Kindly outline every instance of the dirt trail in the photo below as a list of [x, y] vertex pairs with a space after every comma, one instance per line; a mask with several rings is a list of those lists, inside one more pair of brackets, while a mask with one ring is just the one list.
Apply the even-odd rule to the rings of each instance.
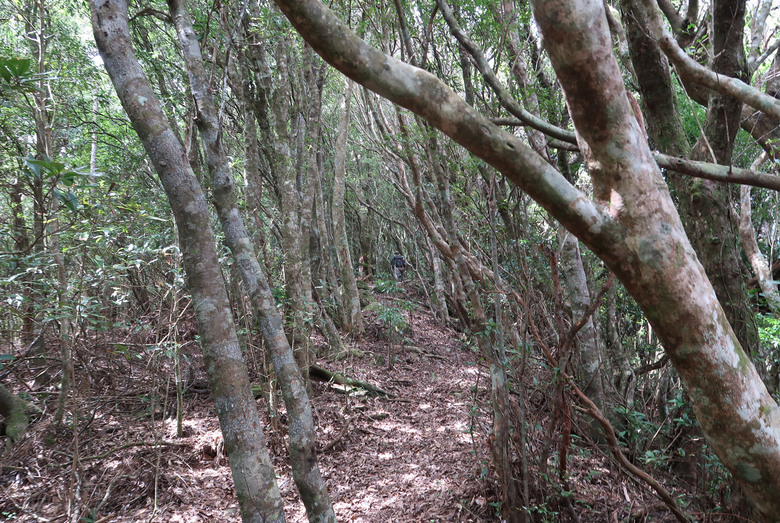
[[[489, 475], [484, 412], [471, 406], [484, 403], [487, 377], [456, 333], [436, 325], [428, 311], [420, 308], [402, 316], [412, 329], [405, 334], [405, 345], [388, 343], [391, 337], [375, 311], [366, 314], [368, 328], [365, 340], [350, 344], [364, 355], [340, 360], [317, 359], [321, 366], [376, 385], [396, 396], [392, 399], [373, 397], [354, 391], [347, 395], [325, 382], [313, 381], [321, 466], [340, 522], [492, 521], [495, 510], [486, 498], [489, 483], [479, 477]], [[123, 392], [96, 384], [97, 365], [90, 370], [89, 388], [79, 396], [79, 465], [72, 466], [72, 433], [62, 433], [53, 445], [43, 445], [45, 423], [34, 423], [25, 442], [5, 456], [0, 481], [0, 514], [22, 521], [65, 521], [66, 505], [76, 506], [88, 521], [240, 522], [218, 425], [208, 393], [186, 395], [185, 438], [176, 438], [173, 418], [142, 416], [149, 387], [165, 390], [167, 374], [159, 369], [153, 374], [129, 376]], [[307, 521], [291, 477], [282, 432], [267, 432], [290, 522]], [[381, 303], [393, 308], [399, 298], [379, 297]], [[287, 423], [282, 408], [281, 421]]]
[[479, 493], [480, 461], [487, 460], [487, 446], [476, 433], [472, 439], [471, 423], [472, 388], [487, 384], [473, 361], [474, 357], [450, 331], [436, 326], [428, 312], [416, 311], [411, 319], [410, 347], [394, 347], [395, 362], [392, 368], [387, 367], [388, 342], [381, 334], [372, 336], [371, 328], [366, 341], [357, 345], [366, 357], [334, 365], [340, 371], [378, 385], [398, 397], [394, 401], [380, 398], [351, 400], [318, 384], [316, 401], [323, 427], [320, 434], [323, 441], [332, 441], [349, 416], [351, 423], [342, 439], [321, 458], [337, 514], [342, 521], [469, 521], [475, 519], [474, 508], [485, 504]]

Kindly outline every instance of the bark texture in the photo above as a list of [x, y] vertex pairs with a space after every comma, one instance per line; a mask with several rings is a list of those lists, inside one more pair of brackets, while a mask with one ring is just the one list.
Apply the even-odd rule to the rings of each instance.
[[747, 186], [741, 186], [740, 194], [739, 236], [749, 262], [757, 279], [765, 300], [774, 315], [780, 314], [780, 294], [777, 287], [777, 282], [773, 280], [769, 263], [760, 251], [756, 237], [756, 233], [752, 223], [751, 189]]
[[[740, 120], [741, 102], [714, 91], [710, 93], [704, 133], [691, 152], [684, 133], [668, 63], [665, 56], [647, 30], [649, 22], [640, 0], [623, 0], [624, 16], [628, 29], [630, 49], [641, 91], [649, 135], [660, 152], [678, 156], [690, 156], [695, 160], [706, 160], [730, 166], [734, 141]], [[739, 246], [735, 233], [737, 227], [733, 220], [731, 187], [705, 179], [692, 179], [670, 171], [668, 178], [675, 191], [686, 230], [744, 349], [751, 353], [757, 353], [758, 337], [743, 277], [744, 273]], [[744, 61], [741, 57], [744, 8], [739, 2], [715, 2], [713, 9], [713, 66], [719, 73], [737, 76], [744, 72]]]
[[[576, 337], [576, 365], [578, 372], [578, 380], [583, 391], [601, 411], [605, 411], [605, 405], [604, 387], [601, 369], [602, 365], [602, 353], [595, 325], [592, 317], [588, 317], [584, 325], [579, 331]], [[579, 248], [579, 243], [576, 237], [564, 230], [559, 230], [559, 237], [561, 242], [560, 267], [566, 295], [572, 314], [572, 322], [577, 323], [582, 319], [591, 305], [591, 297]]]
[[311, 405], [302, 376], [294, 359], [292, 350], [285, 336], [282, 319], [278, 312], [266, 277], [258, 261], [237, 205], [230, 166], [222, 146], [217, 111], [209, 91], [208, 78], [203, 62], [199, 45], [190, 17], [183, 0], [169, 0], [169, 6], [184, 57], [191, 91], [197, 107], [197, 123], [203, 142], [214, 195], [214, 201], [227, 244], [234, 256], [243, 281], [250, 295], [255, 315], [258, 319], [263, 336], [272, 353], [272, 359], [290, 419], [289, 430], [289, 448], [294, 478], [311, 522], [327, 522], [336, 521], [327, 490], [318, 467], [315, 448], [316, 438]]
[[[758, 333], [747, 293], [744, 277], [746, 271], [737, 234], [737, 225], [734, 221], [732, 187], [707, 180], [685, 180], [676, 176], [673, 180], [688, 235], [712, 283], [729, 320], [745, 350], [754, 355], [758, 350]], [[744, 79], [746, 71], [743, 46], [745, 1], [715, 0], [712, 6], [712, 52], [711, 67], [719, 74]], [[709, 97], [704, 132], [692, 149], [690, 156], [694, 160], [705, 160], [724, 165], [731, 165], [735, 139], [741, 117], [742, 104], [738, 99], [712, 91]]]
[[364, 332], [360, 299], [353, 267], [348, 241], [344, 208], [344, 202], [346, 183], [346, 152], [349, 122], [350, 118], [350, 103], [352, 95], [352, 81], [345, 78], [344, 96], [340, 113], [337, 137], [335, 147], [334, 172], [334, 181], [331, 210], [333, 219], [333, 229], [334, 239], [342, 280], [342, 302], [345, 307], [345, 316], [346, 322], [342, 329], [356, 338], [362, 337]]
[[224, 287], [209, 221], [208, 207], [203, 193], [190, 167], [183, 147], [170, 128], [160, 105], [133, 52], [130, 38], [125, 0], [101, 0], [90, 2], [94, 36], [103, 61], [124, 108], [156, 170], [167, 195], [176, 221], [188, 287], [192, 296], [206, 368], [234, 481], [243, 521], [252, 523], [285, 521], [283, 505], [266, 445], [262, 426], [250, 388], [249, 380], [233, 322], [227, 294]]
[[331, 64], [363, 85], [418, 114], [515, 182], [607, 263], [644, 310], [686, 386], [707, 439], [762, 512], [769, 516], [780, 513], [780, 412], [741, 347], [688, 240], [664, 182], [630, 106], [612, 48], [602, 1], [541, 1], [533, 4], [535, 15], [579, 133], [581, 148], [588, 147], [592, 154], [589, 168], [597, 194], [606, 198], [593, 203], [518, 138], [497, 128], [433, 75], [400, 62], [368, 46], [316, 0], [276, 0], [278, 4], [304, 38]]

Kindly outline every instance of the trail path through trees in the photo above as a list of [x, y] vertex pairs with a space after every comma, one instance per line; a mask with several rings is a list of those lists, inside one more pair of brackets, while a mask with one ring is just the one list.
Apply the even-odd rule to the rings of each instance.
[[[376, 386], [391, 394], [391, 398], [373, 396], [360, 389], [350, 389], [313, 379], [313, 403], [317, 411], [319, 460], [339, 522], [499, 522], [495, 473], [490, 464], [490, 378], [486, 363], [479, 361], [466, 336], [436, 324], [429, 310], [416, 305], [410, 316], [408, 307], [417, 301], [410, 293], [376, 294], [377, 301], [365, 311], [366, 335], [350, 348], [363, 356], [317, 358], [319, 366]], [[18, 521], [64, 521], [67, 503], [90, 521], [240, 522], [230, 471], [199, 353], [194, 348], [194, 319], [184, 319], [179, 326], [191, 373], [185, 401], [183, 438], [176, 437], [172, 367], [162, 355], [150, 353], [139, 333], [126, 333], [128, 339], [97, 339], [73, 352], [80, 361], [93, 361], [92, 366], [76, 365], [78, 412], [78, 463], [73, 467], [73, 430], [57, 434], [57, 441], [45, 441], [48, 424], [35, 418], [26, 437], [3, 457], [0, 479], [0, 514], [16, 516]], [[669, 516], [666, 510], [651, 493], [626, 478], [608, 458], [585, 443], [569, 455], [569, 484], [582, 521], [601, 521], [630, 514]], [[261, 410], [267, 427], [268, 439], [289, 522], [302, 523], [307, 520], [292, 478], [285, 442], [288, 418], [280, 398], [274, 424], [267, 409]], [[542, 391], [550, 385], [548, 373], [535, 364], [525, 400], [529, 426], [530, 459], [535, 463], [543, 455], [551, 406]], [[532, 493], [535, 513], [560, 514], [556, 492]], [[388, 325], [388, 317], [412, 327], [400, 334]], [[665, 485], [685, 497], [686, 488], [667, 480]], [[556, 451], [546, 454], [553, 469], [558, 456]], [[317, 339], [314, 348], [324, 352], [324, 340]], [[517, 415], [520, 397], [513, 393], [514, 410]], [[127, 354], [115, 353], [121, 345]]]
[[[477, 515], [469, 516], [470, 506], [484, 507], [485, 503], [478, 480], [480, 463], [489, 461], [489, 450], [479, 428], [471, 434], [472, 423], [486, 423], [485, 419], [471, 418], [471, 407], [474, 403], [473, 386], [482, 395], [488, 385], [485, 369], [477, 365], [472, 354], [452, 331], [435, 326], [427, 312], [414, 311], [412, 315], [411, 332], [405, 336], [413, 342], [409, 347], [389, 347], [387, 333], [370, 317], [366, 341], [358, 345], [366, 357], [334, 365], [344, 367], [342, 372], [379, 385], [397, 398], [391, 399], [346, 400], [346, 396], [325, 390], [317, 399], [324, 429], [320, 435], [326, 442], [336, 437], [347, 416], [352, 420], [346, 434], [322, 459], [326, 469], [337, 514], [342, 521], [468, 521]], [[388, 366], [388, 347], [394, 360], [392, 370]]]
[[[489, 451], [484, 438], [489, 420], [473, 404], [486, 402], [487, 374], [455, 331], [436, 326], [428, 310], [402, 311], [403, 321], [411, 324], [411, 332], [393, 334], [375, 311], [366, 313], [368, 328], [364, 340], [351, 346], [364, 354], [343, 359], [317, 359], [324, 368], [377, 385], [395, 398], [372, 397], [361, 390], [344, 391], [324, 381], [313, 381], [321, 464], [340, 521], [483, 521], [494, 513], [479, 475], [489, 474]], [[166, 364], [129, 358], [121, 372], [108, 376], [117, 359], [79, 370], [80, 402], [78, 489], [74, 488], [72, 457], [54, 449], [72, 448], [72, 433], [60, 434], [56, 445], [44, 446], [45, 429], [41, 423], [34, 423], [26, 441], [4, 457], [0, 510], [26, 518], [62, 518], [64, 502], [77, 490], [82, 513], [100, 521], [148, 521], [155, 514], [153, 521], [240, 521], [221, 435], [197, 351], [192, 351], [192, 385], [185, 397], [184, 438], [175, 438], [175, 392]], [[281, 430], [268, 430], [269, 441], [289, 521], [306, 521], [295, 487], [285, 452], [286, 414], [281, 403], [278, 417]], [[95, 340], [96, 346], [87, 350], [94, 356], [112, 346], [112, 340]], [[381, 307], [396, 307], [399, 299], [380, 295]], [[150, 405], [150, 389], [159, 390], [156, 405]], [[150, 410], [156, 414], [152, 424]]]

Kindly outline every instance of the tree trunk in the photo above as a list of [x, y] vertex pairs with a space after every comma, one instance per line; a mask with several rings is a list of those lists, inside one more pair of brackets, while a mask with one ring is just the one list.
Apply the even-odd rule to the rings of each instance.
[[347, 323], [341, 329], [358, 340], [364, 335], [364, 329], [359, 294], [354, 273], [347, 235], [344, 207], [346, 168], [346, 149], [350, 116], [350, 103], [352, 95], [352, 81], [345, 78], [344, 96], [341, 108], [335, 150], [334, 183], [331, 209], [333, 220], [333, 229], [334, 239], [342, 280], [342, 302], [345, 307]]
[[[606, 413], [602, 371], [602, 353], [593, 319], [590, 316], [576, 337], [576, 360], [579, 380], [582, 390], [601, 411]], [[559, 227], [559, 236], [561, 244], [560, 267], [565, 290], [571, 310], [573, 323], [579, 322], [591, 305], [591, 300], [584, 268], [580, 254], [578, 240], [564, 229]]]
[[740, 190], [740, 208], [739, 231], [740, 239], [757, 279], [765, 300], [774, 315], [780, 315], [780, 294], [777, 287], [777, 282], [773, 280], [769, 265], [759, 249], [751, 219], [751, 192], [749, 186], [742, 186]]
[[271, 104], [274, 118], [274, 154], [272, 167], [278, 188], [287, 297], [289, 301], [287, 320], [290, 344], [293, 348], [296, 362], [307, 380], [309, 364], [307, 325], [309, 309], [303, 298], [303, 288], [300, 252], [301, 236], [299, 206], [300, 202], [297, 177], [293, 162], [292, 140], [290, 126], [290, 79], [288, 67], [290, 44], [283, 35], [278, 42], [276, 52], [276, 81]]
[[[48, 235], [48, 240], [45, 244], [50, 252], [56, 269], [56, 307], [59, 318], [58, 339], [62, 372], [57, 408], [53, 417], [54, 425], [58, 426], [62, 421], [68, 396], [71, 389], [73, 370], [71, 354], [72, 322], [70, 298], [64, 256], [60, 247], [58, 235], [60, 201], [56, 198], [51, 198], [48, 207], [49, 220], [41, 224], [42, 235], [46, 227], [55, 232]], [[36, 159], [48, 161], [52, 160], [52, 120], [54, 116], [54, 108], [50, 106], [51, 90], [48, 78], [48, 58], [49, 24], [46, 6], [43, 0], [29, 4], [28, 30], [35, 33], [35, 38], [30, 38], [32, 50], [36, 59], [36, 67], [40, 78], [36, 90], [33, 94], [36, 135]], [[47, 207], [47, 203], [42, 196], [39, 204], [42, 213]], [[33, 27], [33, 20], [37, 20], [38, 28]], [[59, 182], [55, 178], [51, 183], [55, 185]]]
[[[30, 244], [22, 201], [22, 182], [18, 178], [13, 184], [9, 192], [9, 206], [13, 217], [12, 222], [12, 233], [14, 249], [17, 253], [15, 263], [20, 266], [23, 258], [30, 247]], [[32, 287], [31, 275], [25, 274], [17, 279], [21, 288], [23, 299], [20, 312], [22, 322], [20, 339], [22, 346], [26, 347], [33, 343], [35, 336], [35, 312], [34, 299], [35, 293]]]
[[447, 303], [447, 290], [445, 286], [446, 279], [440, 256], [438, 251], [432, 247], [430, 239], [425, 235], [425, 240], [426, 246], [430, 253], [434, 280], [435, 310], [439, 320], [444, 326], [450, 321]]
[[301, 35], [332, 65], [365, 86], [419, 114], [477, 156], [483, 158], [529, 194], [600, 257], [613, 270], [647, 315], [689, 392], [705, 436], [723, 462], [738, 479], [760, 510], [768, 516], [780, 514], [780, 412], [740, 345], [689, 242], [657, 166], [631, 109], [613, 49], [601, 0], [553, 0], [534, 2], [534, 13], [559, 80], [564, 89], [581, 148], [589, 150], [588, 163], [598, 203], [590, 200], [512, 133], [504, 132], [468, 105], [436, 77], [371, 48], [317, 0], [275, 0]]
[[262, 426], [251, 391], [246, 368], [238, 341], [210, 227], [210, 217], [204, 195], [187, 160], [185, 151], [167, 123], [161, 107], [132, 50], [125, 0], [103, 0], [90, 3], [94, 36], [103, 61], [121, 101], [159, 176], [169, 200], [176, 221], [188, 285], [192, 296], [205, 363], [231, 469], [243, 521], [252, 522], [284, 521], [283, 504], [266, 444]]
[[260, 323], [263, 336], [272, 353], [272, 358], [290, 419], [289, 430], [289, 446], [293, 475], [311, 522], [336, 521], [328, 493], [318, 467], [315, 448], [316, 440], [312, 411], [304, 380], [295, 362], [292, 351], [285, 337], [281, 317], [278, 313], [265, 275], [257, 259], [237, 205], [229, 163], [222, 147], [218, 117], [209, 89], [208, 78], [202, 59], [198, 41], [183, 0], [169, 0], [169, 6], [183, 52], [192, 95], [198, 109], [197, 123], [203, 142], [214, 194], [214, 201], [225, 236], [226, 243], [234, 255], [242, 278], [251, 298], [254, 312]]
[[[744, 277], [746, 272], [736, 231], [737, 227], [732, 209], [735, 198], [731, 186], [707, 180], [685, 180], [677, 176], [673, 182], [678, 195], [687, 233], [712, 283], [729, 320], [747, 354], [758, 354], [758, 332], [751, 308]], [[720, 74], [745, 78], [743, 39], [745, 0], [714, 0], [712, 7], [712, 69]], [[715, 92], [710, 93], [704, 132], [692, 149], [690, 159], [731, 165], [735, 139], [741, 117], [742, 102]]]

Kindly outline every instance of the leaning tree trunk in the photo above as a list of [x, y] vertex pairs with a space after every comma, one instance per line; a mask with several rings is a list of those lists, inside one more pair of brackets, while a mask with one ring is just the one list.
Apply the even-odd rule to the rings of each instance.
[[345, 221], [344, 202], [346, 178], [346, 150], [350, 116], [350, 104], [352, 93], [352, 80], [345, 79], [344, 97], [341, 109], [335, 148], [334, 171], [334, 183], [332, 199], [333, 235], [342, 279], [342, 302], [345, 308], [345, 318], [348, 322], [341, 328], [347, 333], [358, 339], [364, 335], [364, 329], [359, 294], [350, 253]]
[[[686, 231], [744, 348], [751, 352], [757, 349], [757, 333], [745, 287], [743, 265], [731, 210], [732, 202], [731, 187], [706, 180], [693, 180], [670, 171], [669, 179], [676, 192]], [[687, 156], [690, 150], [677, 105], [675, 89], [666, 57], [649, 34], [647, 15], [639, 0], [623, 0], [624, 20], [626, 24], [629, 46], [641, 93], [648, 134], [661, 152], [677, 156]], [[705, 132], [690, 154], [692, 159], [727, 164], [731, 162], [734, 141], [741, 117], [741, 103], [717, 93], [710, 93]], [[744, 2], [725, 2], [714, 3], [713, 51], [716, 56], [712, 65], [718, 72], [731, 76], [738, 76], [745, 63], [740, 60], [742, 49], [741, 41], [744, 15]]]
[[311, 405], [304, 382], [284, 333], [282, 318], [279, 314], [265, 275], [257, 259], [237, 205], [229, 163], [222, 146], [217, 111], [209, 91], [208, 76], [204, 66], [198, 41], [190, 17], [183, 0], [169, 0], [169, 6], [176, 28], [184, 58], [192, 95], [198, 110], [196, 122], [203, 142], [214, 195], [214, 201], [227, 243], [235, 258], [242, 278], [249, 292], [255, 314], [259, 321], [263, 336], [272, 353], [272, 359], [291, 421], [289, 425], [289, 447], [294, 478], [311, 522], [336, 521], [327, 490], [318, 467], [315, 448], [316, 438]]
[[90, 1], [94, 36], [103, 61], [120, 99], [158, 174], [169, 200], [177, 226], [188, 287], [192, 296], [205, 363], [231, 469], [243, 520], [249, 522], [285, 521], [283, 505], [265, 439], [236, 332], [215, 248], [207, 202], [186, 157], [185, 151], [169, 126], [161, 107], [132, 49], [125, 0]]
[[780, 411], [742, 349], [687, 238], [671, 198], [628, 101], [619, 66], [614, 56], [602, 0], [540, 0], [534, 3], [535, 15], [558, 78], [564, 89], [581, 148], [589, 149], [588, 162], [597, 201], [590, 200], [517, 137], [504, 131], [477, 112], [432, 74], [403, 63], [370, 47], [317, 0], [275, 0], [301, 35], [332, 65], [365, 86], [415, 112], [511, 179], [581, 240], [613, 270], [647, 315], [682, 379], [708, 442], [765, 516], [780, 514]]

